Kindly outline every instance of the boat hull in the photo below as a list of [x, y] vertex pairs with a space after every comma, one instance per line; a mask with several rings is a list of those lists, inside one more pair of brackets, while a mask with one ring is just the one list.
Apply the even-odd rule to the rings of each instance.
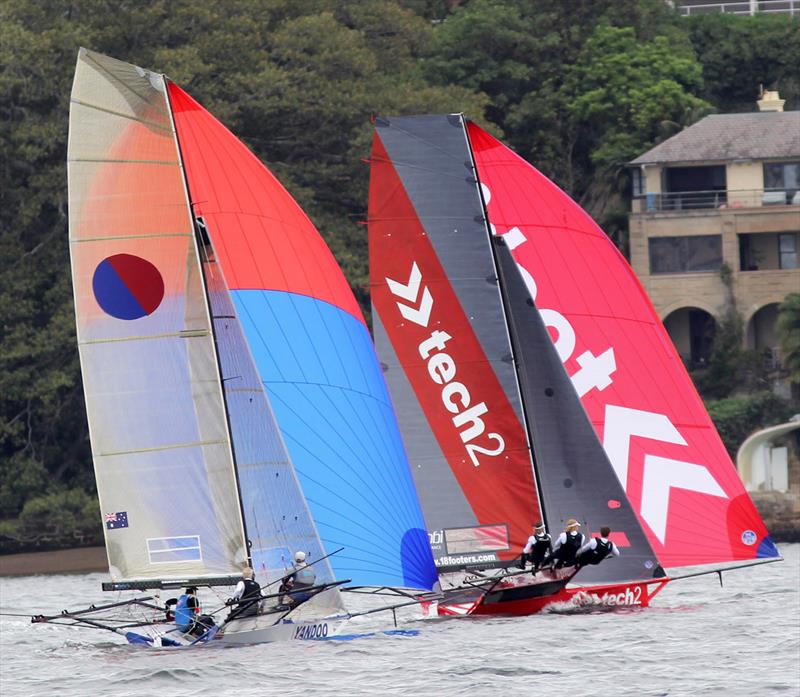
[[259, 626], [255, 623], [245, 620], [232, 622], [225, 630], [219, 641], [224, 644], [240, 644], [267, 643], [279, 641], [314, 640], [319, 640], [338, 635], [348, 618], [329, 618], [296, 622], [287, 621], [269, 626]]
[[[210, 638], [200, 638], [175, 631], [173, 624], [155, 625], [145, 632], [135, 635], [133, 640], [129, 638], [130, 643], [142, 644], [147, 643], [152, 646], [182, 646], [201, 645], [209, 643], [228, 645], [238, 645], [268, 643], [283, 641], [323, 640], [338, 635], [347, 621], [348, 617], [335, 617], [306, 620], [294, 622], [286, 620], [275, 623], [274, 619], [267, 617], [257, 617], [231, 621], [221, 630], [213, 632]], [[142, 635], [153, 641], [142, 641]]]
[[[562, 603], [568, 603], [577, 607], [600, 606], [648, 607], [653, 597], [668, 583], [669, 579], [658, 579], [649, 581], [599, 585], [595, 586], [565, 586], [557, 581], [548, 581], [518, 585], [512, 588], [500, 589], [486, 593], [482, 598], [477, 596], [466, 601], [463, 597], [455, 597], [456, 602], [448, 602], [447, 597], [436, 606], [436, 612], [439, 616], [478, 615], [524, 616], [538, 613], [550, 606]], [[431, 608], [427, 608], [427, 615], [431, 614]]]

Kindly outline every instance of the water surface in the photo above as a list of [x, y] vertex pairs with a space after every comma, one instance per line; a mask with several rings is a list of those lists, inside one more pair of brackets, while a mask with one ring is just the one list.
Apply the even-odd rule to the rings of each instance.
[[[714, 574], [667, 585], [647, 610], [566, 610], [522, 618], [474, 618], [418, 620], [419, 612], [402, 611], [399, 626], [419, 631], [413, 635], [378, 635], [349, 641], [302, 642], [225, 648], [218, 645], [188, 650], [157, 650], [125, 645], [121, 637], [92, 630], [30, 624], [26, 617], [0, 616], [0, 693], [3, 697], [59, 695], [65, 697], [148, 695], [277, 695], [310, 697], [314, 695], [451, 695], [600, 696], [725, 696], [800, 695], [800, 545], [781, 545], [785, 562], [725, 573], [723, 589]], [[0, 577], [0, 613], [55, 612], [114, 600], [117, 596], [99, 591], [105, 574]], [[391, 615], [382, 613], [351, 620], [349, 632], [366, 633], [392, 628]], [[200, 594], [206, 605], [215, 605], [217, 598], [207, 589]], [[349, 599], [351, 610], [365, 606], [364, 598]]]

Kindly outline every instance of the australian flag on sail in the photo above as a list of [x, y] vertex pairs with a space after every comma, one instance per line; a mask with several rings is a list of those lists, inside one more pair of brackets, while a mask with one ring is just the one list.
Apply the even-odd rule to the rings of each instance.
[[105, 515], [106, 528], [109, 530], [123, 528], [128, 528], [128, 519], [127, 512], [117, 512]]

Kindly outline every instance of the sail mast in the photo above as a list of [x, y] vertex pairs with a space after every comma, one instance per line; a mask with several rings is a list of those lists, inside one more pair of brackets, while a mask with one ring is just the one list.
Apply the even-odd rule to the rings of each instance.
[[233, 468], [238, 504], [240, 523], [244, 538], [245, 552], [248, 567], [252, 565], [252, 561], [249, 537], [246, 524], [242, 498], [241, 486], [231, 427], [229, 408], [223, 381], [218, 342], [211, 307], [203, 259], [200, 254], [200, 247], [198, 243], [198, 223], [194, 215], [192, 199], [186, 172], [181, 144], [177, 132], [169, 92], [167, 85], [168, 79], [163, 73], [161, 77], [164, 87], [164, 93], [173, 136], [175, 142], [188, 211], [193, 228], [193, 245], [200, 271], [204, 297], [204, 305], [208, 318], [212, 339], [219, 389], [221, 394], [230, 454]]
[[484, 229], [488, 240], [494, 271], [497, 278], [504, 323], [509, 342], [517, 391], [519, 396], [525, 435], [530, 457], [535, 490], [542, 521], [549, 531], [550, 528], [544, 501], [541, 495], [539, 484], [540, 480], [534, 448], [534, 442], [530, 427], [526, 398], [521, 387], [518, 362], [516, 356], [518, 349], [518, 341], [510, 330], [508, 319], [509, 311], [504, 279], [503, 270], [498, 262], [495, 244], [504, 244], [504, 240], [500, 237], [494, 236], [491, 231], [487, 208], [471, 143], [463, 114], [459, 114], [461, 123], [469, 154], [473, 174], [484, 217]]

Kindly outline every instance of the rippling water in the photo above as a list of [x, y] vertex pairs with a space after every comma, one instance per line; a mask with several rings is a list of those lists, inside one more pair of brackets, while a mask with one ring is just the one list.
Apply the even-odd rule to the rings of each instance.
[[[25, 617], [0, 617], [0, 693], [4, 697], [27, 695], [77, 697], [104, 695], [303, 695], [506, 695], [513, 691], [527, 697], [648, 695], [800, 695], [800, 545], [783, 545], [784, 562], [726, 573], [722, 589], [713, 575], [676, 582], [661, 592], [650, 609], [605, 611], [567, 610], [523, 618], [468, 618], [419, 621], [407, 610], [399, 626], [419, 631], [411, 635], [378, 635], [347, 641], [300, 642], [227, 648], [216, 645], [187, 650], [158, 650], [123, 645], [119, 637], [90, 630], [31, 624]], [[113, 599], [99, 590], [104, 574], [0, 578], [0, 613], [55, 612]], [[391, 615], [381, 613], [352, 620], [349, 632], [364, 633], [391, 628]], [[365, 605], [363, 597], [349, 600], [350, 609]], [[206, 592], [206, 603], [216, 601]]]

